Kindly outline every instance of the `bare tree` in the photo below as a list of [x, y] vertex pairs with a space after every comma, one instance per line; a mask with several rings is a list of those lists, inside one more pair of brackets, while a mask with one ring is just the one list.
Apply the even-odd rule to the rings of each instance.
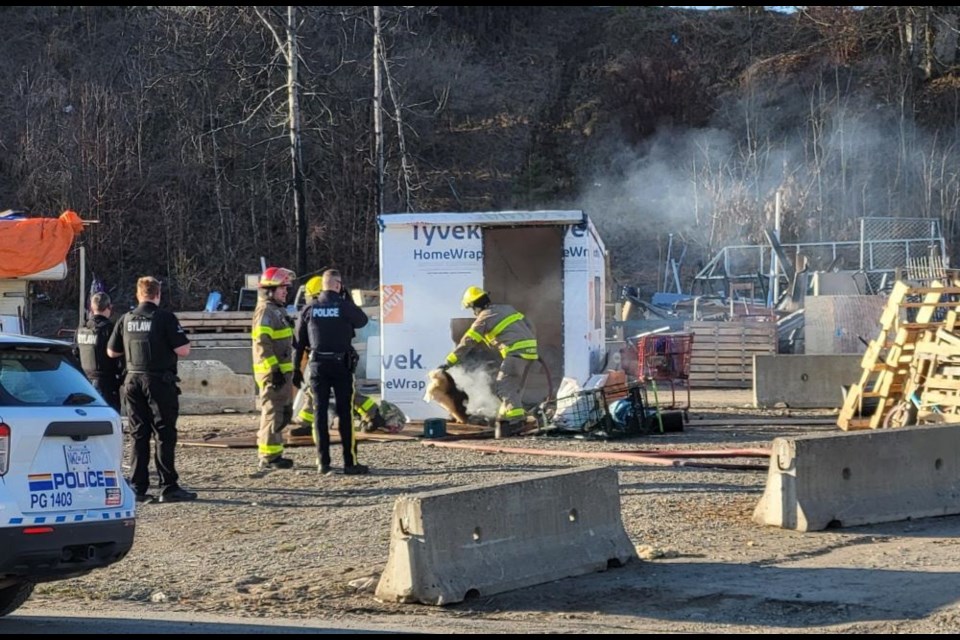
[[259, 8], [254, 9], [273, 37], [278, 49], [284, 57], [287, 67], [287, 81], [286, 86], [289, 114], [288, 127], [290, 147], [291, 173], [291, 180], [293, 196], [293, 212], [296, 242], [296, 266], [298, 273], [303, 274], [307, 272], [307, 260], [306, 251], [307, 227], [305, 207], [300, 108], [298, 67], [299, 59], [297, 36], [297, 11], [295, 6], [287, 6], [285, 37], [282, 39], [272, 24]]

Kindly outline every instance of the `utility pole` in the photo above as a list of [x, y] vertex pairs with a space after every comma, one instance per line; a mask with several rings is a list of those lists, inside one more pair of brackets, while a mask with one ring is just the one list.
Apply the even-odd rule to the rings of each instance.
[[380, 6], [373, 6], [374, 36], [373, 55], [374, 96], [373, 100], [376, 168], [376, 212], [378, 216], [383, 213], [385, 172], [382, 112], [382, 82], [380, 73], [381, 51], [382, 44], [381, 37], [380, 14]]
[[288, 5], [287, 28], [288, 95], [289, 115], [289, 130], [293, 189], [294, 195], [294, 211], [296, 238], [296, 272], [301, 275], [307, 272], [306, 243], [307, 236], [305, 208], [304, 181], [302, 166], [301, 123], [298, 88], [298, 57], [296, 23], [296, 7]]

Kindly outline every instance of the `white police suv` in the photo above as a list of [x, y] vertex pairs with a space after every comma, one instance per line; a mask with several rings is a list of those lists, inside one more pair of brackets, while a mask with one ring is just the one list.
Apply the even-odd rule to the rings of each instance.
[[0, 334], [0, 616], [10, 613], [26, 601], [36, 583], [76, 577], [121, 560], [133, 546], [135, 526], [135, 497], [122, 475], [122, 435], [120, 418], [86, 379], [72, 355], [71, 344], [27, 336]]

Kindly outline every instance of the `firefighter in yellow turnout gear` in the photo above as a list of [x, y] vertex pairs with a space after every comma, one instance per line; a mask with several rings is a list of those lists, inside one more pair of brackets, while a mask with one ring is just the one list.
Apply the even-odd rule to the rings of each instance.
[[[385, 421], [380, 413], [379, 408], [374, 400], [355, 391], [353, 398], [353, 410], [360, 419], [359, 426], [361, 431], [368, 432], [385, 428]], [[309, 427], [311, 434], [314, 421], [315, 404], [310, 384], [309, 367], [304, 367], [304, 383], [301, 387], [302, 399], [302, 406], [298, 412], [297, 417], [301, 424]], [[317, 275], [308, 280], [304, 287], [307, 305], [313, 305], [322, 290], [322, 278]]]
[[497, 437], [518, 434], [525, 419], [525, 411], [522, 406], [522, 378], [529, 360], [538, 360], [537, 342], [531, 325], [519, 311], [507, 304], [493, 304], [487, 292], [474, 285], [465, 290], [462, 300], [463, 307], [472, 309], [476, 319], [440, 368], [445, 370], [459, 363], [469, 351], [478, 346], [485, 346], [495, 349], [503, 359], [496, 380], [496, 394], [501, 400], [498, 416]]
[[[385, 428], [385, 422], [380, 413], [379, 407], [374, 399], [355, 392], [353, 398], [353, 410], [359, 418], [359, 429], [364, 432], [370, 432]], [[297, 417], [302, 425], [313, 425], [315, 406], [312, 392], [307, 385], [300, 390], [304, 395], [303, 407], [298, 412]], [[305, 369], [304, 382], [309, 385], [309, 368]]]
[[254, 376], [258, 387], [261, 406], [261, 419], [257, 439], [259, 468], [289, 469], [293, 466], [293, 460], [282, 456], [284, 450], [281, 432], [292, 420], [293, 329], [287, 315], [285, 305], [287, 293], [295, 278], [295, 273], [285, 268], [269, 267], [263, 273], [259, 282], [258, 301], [252, 320], [252, 349]]

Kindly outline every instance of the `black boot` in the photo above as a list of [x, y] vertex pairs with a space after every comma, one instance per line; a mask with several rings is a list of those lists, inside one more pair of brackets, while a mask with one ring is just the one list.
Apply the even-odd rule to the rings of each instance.
[[495, 427], [495, 439], [500, 439], [508, 437], [519, 436], [524, 426], [524, 420], [514, 420], [498, 421]]

